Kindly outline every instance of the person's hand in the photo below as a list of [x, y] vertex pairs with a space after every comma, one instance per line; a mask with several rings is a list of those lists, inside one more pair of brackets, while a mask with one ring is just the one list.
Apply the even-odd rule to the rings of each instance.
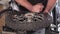
[[44, 7], [42, 3], [37, 3], [39, 4], [34, 5], [32, 9], [32, 12], [35, 12], [40, 13], [43, 9]]
[[42, 13], [47, 13], [48, 15], [49, 11], [47, 10], [46, 10]]
[[50, 15], [49, 11], [47, 10], [46, 10], [43, 12], [45, 16]]

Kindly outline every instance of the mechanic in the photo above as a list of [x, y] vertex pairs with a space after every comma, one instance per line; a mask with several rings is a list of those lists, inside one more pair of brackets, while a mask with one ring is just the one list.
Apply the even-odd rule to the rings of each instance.
[[[35, 12], [39, 13], [43, 11], [43, 13], [49, 13], [50, 9], [53, 7], [56, 2], [56, 0], [16, 0], [17, 3], [22, 6], [28, 10], [32, 12]], [[31, 34], [45, 34], [45, 28], [41, 28], [41, 29], [36, 31], [33, 33]], [[39, 32], [40, 31], [40, 33], [36, 33]]]

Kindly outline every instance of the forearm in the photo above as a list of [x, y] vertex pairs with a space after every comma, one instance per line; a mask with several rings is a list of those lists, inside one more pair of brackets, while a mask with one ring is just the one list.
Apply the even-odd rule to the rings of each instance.
[[32, 3], [31, 5], [27, 0], [16, 0], [17, 2], [18, 3], [29, 10], [30, 11], [31, 11], [33, 6], [32, 7]]
[[46, 5], [45, 11], [50, 11], [51, 7], [52, 8], [56, 2], [56, 0], [48, 0], [47, 7]]

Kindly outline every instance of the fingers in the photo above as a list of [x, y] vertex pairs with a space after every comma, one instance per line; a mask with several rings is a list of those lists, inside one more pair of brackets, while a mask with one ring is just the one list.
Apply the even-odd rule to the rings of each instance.
[[44, 7], [42, 4], [40, 7], [40, 11], [42, 11]]
[[32, 9], [32, 12], [36, 12], [39, 13], [43, 10], [44, 6], [42, 4], [38, 3], [39, 4], [34, 5]]
[[41, 3], [37, 3], [39, 4], [35, 4], [38, 5], [40, 7], [44, 8], [44, 5]]
[[39, 11], [42, 11], [43, 9], [43, 7], [41, 7]]
[[50, 11], [46, 10], [42, 13], [46, 13], [49, 14], [49, 12]]

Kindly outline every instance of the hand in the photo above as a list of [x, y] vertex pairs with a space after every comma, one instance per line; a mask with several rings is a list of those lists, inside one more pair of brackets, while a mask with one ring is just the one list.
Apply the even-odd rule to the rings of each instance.
[[47, 10], [46, 10], [42, 13], [47, 13], [48, 15], [49, 11]]
[[42, 3], [37, 3], [39, 4], [34, 5], [32, 9], [32, 12], [35, 12], [40, 13], [43, 9], [44, 7]]
[[43, 12], [45, 16], [50, 15], [49, 11], [47, 10], [46, 10]]

